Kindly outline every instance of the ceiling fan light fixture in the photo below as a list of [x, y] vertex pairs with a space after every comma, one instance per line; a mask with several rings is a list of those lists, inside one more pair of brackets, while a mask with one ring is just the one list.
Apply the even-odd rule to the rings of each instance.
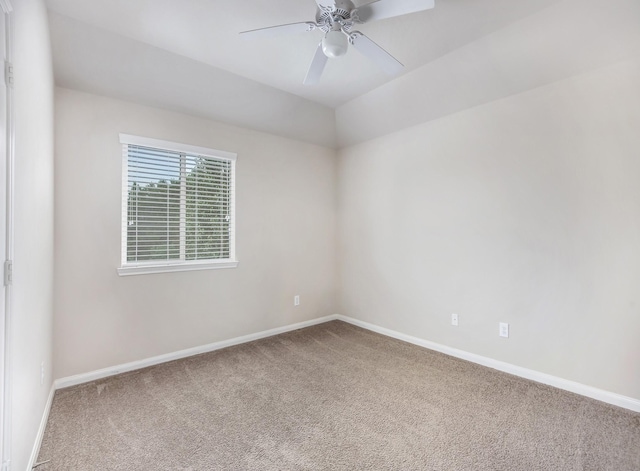
[[390, 75], [397, 75], [404, 67], [398, 60], [361, 32], [353, 30], [355, 26], [366, 22], [401, 16], [434, 8], [436, 0], [356, 0], [315, 0], [316, 8], [315, 21], [292, 23], [246, 31], [241, 33], [244, 37], [267, 38], [283, 34], [309, 32], [319, 30], [326, 34], [316, 49], [303, 84], [308, 85], [318, 83], [328, 59], [345, 55], [352, 46], [360, 53], [372, 61], [381, 69]]
[[327, 33], [322, 41], [322, 50], [325, 55], [330, 58], [334, 58], [342, 56], [346, 54], [348, 47], [348, 38], [341, 30], [332, 30]]

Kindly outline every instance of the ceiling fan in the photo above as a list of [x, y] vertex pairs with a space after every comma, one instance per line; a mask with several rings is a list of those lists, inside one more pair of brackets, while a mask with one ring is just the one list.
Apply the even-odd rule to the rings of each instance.
[[266, 38], [288, 34], [312, 31], [318, 29], [326, 34], [316, 49], [315, 54], [303, 83], [307, 85], [318, 83], [328, 59], [338, 57], [346, 54], [349, 44], [375, 63], [384, 71], [390, 75], [397, 75], [404, 67], [400, 62], [362, 33], [358, 31], [353, 31], [354, 25], [377, 20], [408, 14], [433, 8], [435, 0], [378, 0], [358, 7], [350, 0], [315, 0], [317, 5], [316, 17], [314, 22], [303, 22], [276, 26], [241, 32], [242, 36], [254, 38]]

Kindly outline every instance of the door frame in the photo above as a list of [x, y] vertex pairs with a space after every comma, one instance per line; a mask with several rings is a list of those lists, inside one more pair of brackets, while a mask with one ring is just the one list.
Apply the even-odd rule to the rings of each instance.
[[0, 40], [0, 51], [3, 61], [1, 86], [4, 100], [0, 100], [0, 109], [5, 125], [5, 135], [0, 137], [0, 167], [0, 174], [4, 174], [5, 178], [0, 178], [0, 218], [4, 223], [4, 230], [0, 230], [0, 262], [4, 272], [2, 276], [0, 310], [0, 461], [2, 471], [9, 471], [11, 467], [11, 435], [12, 431], [11, 416], [11, 360], [10, 356], [11, 336], [11, 294], [13, 247], [13, 193], [14, 147], [13, 92], [13, 61], [12, 52], [13, 30], [13, 8], [10, 0], [0, 0], [2, 32], [3, 36]]

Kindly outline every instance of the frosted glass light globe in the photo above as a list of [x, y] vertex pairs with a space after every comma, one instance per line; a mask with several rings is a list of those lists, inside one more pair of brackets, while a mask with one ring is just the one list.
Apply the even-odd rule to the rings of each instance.
[[323, 52], [327, 57], [332, 58], [343, 56], [347, 52], [348, 46], [348, 39], [346, 35], [340, 31], [336, 30], [333, 30], [328, 32], [322, 42], [322, 48]]

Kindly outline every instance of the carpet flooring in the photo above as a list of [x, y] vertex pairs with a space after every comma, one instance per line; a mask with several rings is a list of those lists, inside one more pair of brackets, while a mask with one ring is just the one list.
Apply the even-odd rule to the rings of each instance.
[[68, 470], [397, 470], [484, 471], [587, 470], [640, 471], [640, 414], [638, 414], [388, 338], [336, 320], [328, 323], [229, 348], [57, 391], [54, 399], [38, 461], [51, 460], [37, 471]]

